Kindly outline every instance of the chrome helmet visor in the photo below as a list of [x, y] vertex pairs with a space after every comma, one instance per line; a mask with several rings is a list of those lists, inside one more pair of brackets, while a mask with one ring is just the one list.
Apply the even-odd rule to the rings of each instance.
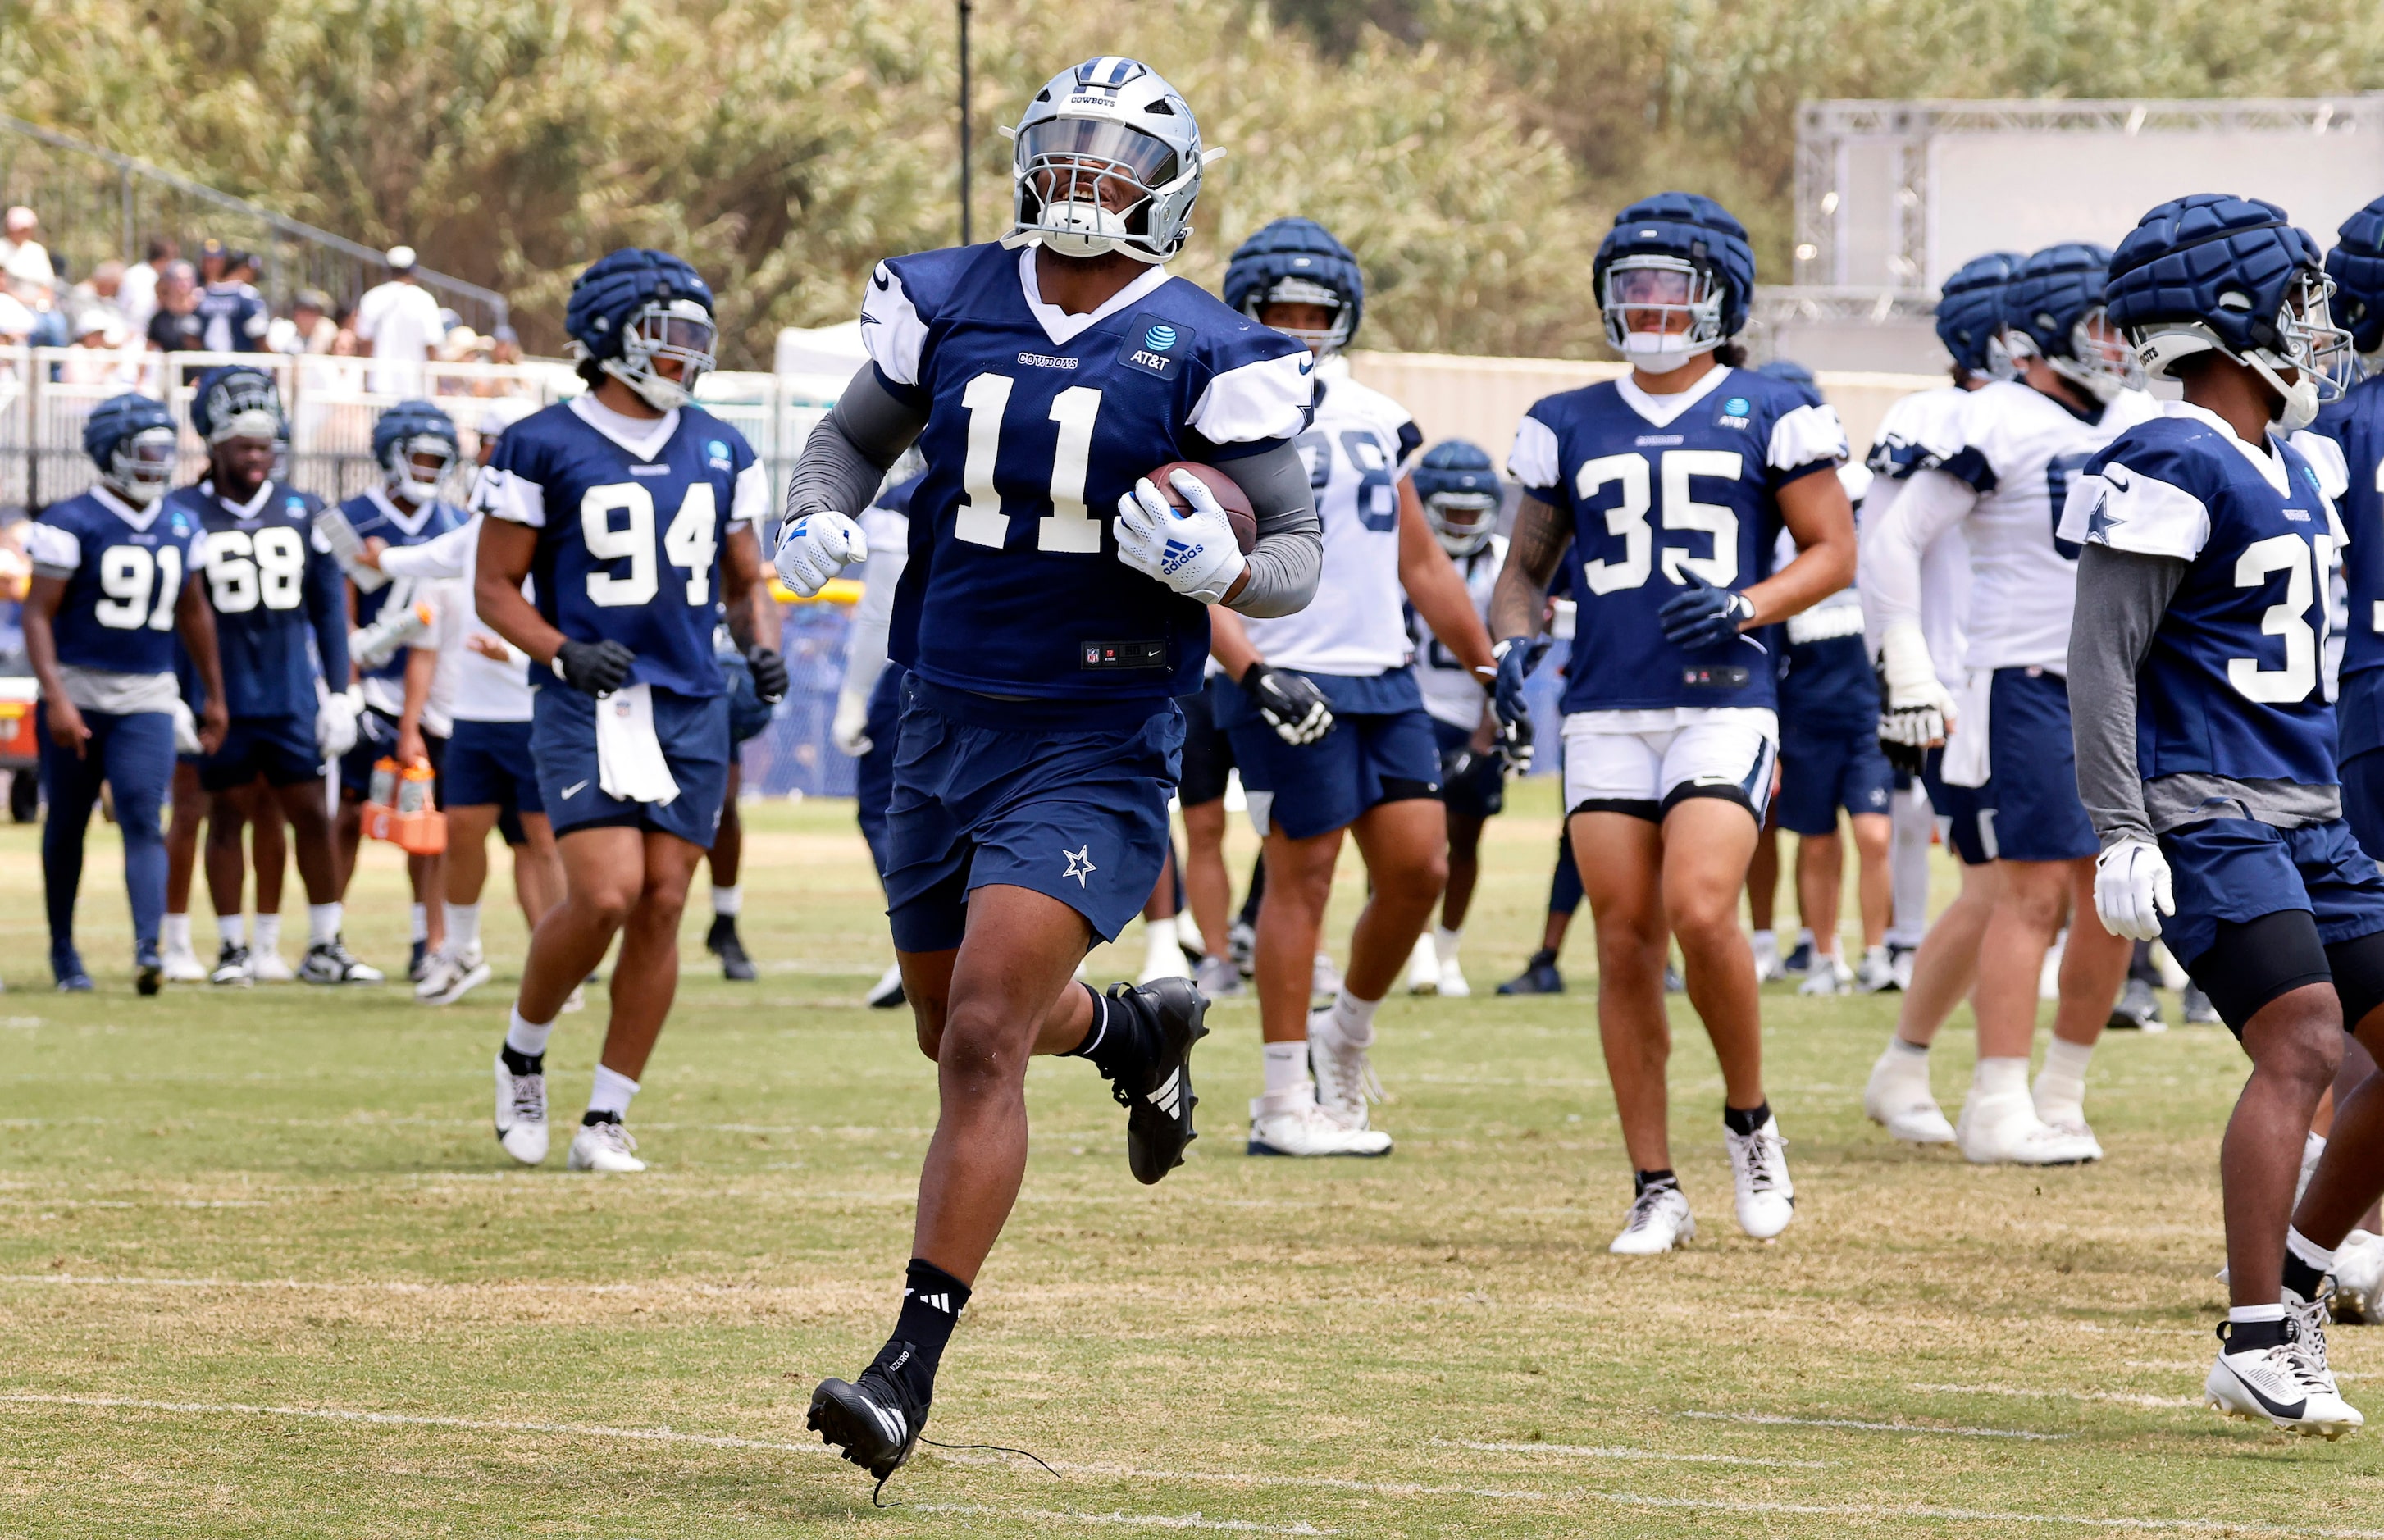
[[1633, 361], [1673, 366], [1694, 354], [1710, 350], [1725, 340], [1721, 333], [1722, 292], [1714, 274], [1684, 259], [1658, 254], [1620, 256], [1607, 267], [1601, 304], [1608, 344]]
[[[697, 300], [683, 298], [646, 304], [632, 314], [623, 330], [621, 357], [604, 360], [599, 366], [620, 379], [657, 410], [665, 412], [690, 403], [698, 379], [715, 366], [716, 326], [711, 313]], [[657, 366], [666, 362], [677, 366], [669, 373]]]
[[1025, 226], [1042, 233], [1056, 251], [1072, 255], [1099, 255], [1129, 236], [1146, 233], [1148, 205], [1180, 175], [1175, 151], [1154, 136], [1117, 121], [1060, 117], [1029, 125], [1020, 134], [1016, 153], [1018, 175], [1036, 204], [1035, 217]]

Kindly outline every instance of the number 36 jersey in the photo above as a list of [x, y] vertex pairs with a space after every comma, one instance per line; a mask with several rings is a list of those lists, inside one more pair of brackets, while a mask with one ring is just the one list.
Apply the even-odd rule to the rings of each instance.
[[[235, 718], [302, 717], [312, 724], [317, 711], [317, 656], [332, 684], [344, 689], [349, 670], [344, 579], [334, 559], [314, 541], [312, 523], [324, 505], [319, 498], [269, 479], [244, 503], [232, 503], [216, 492], [211, 479], [168, 493], [164, 507], [190, 515], [205, 532], [198, 569], [204, 574], [215, 625], [228, 713]], [[307, 650], [311, 632], [317, 654]]]
[[[628, 679], [688, 697], [717, 696], [726, 689], [713, 646], [720, 589], [719, 549], [730, 525], [760, 519], [771, 508], [765, 473], [739, 430], [696, 406], [681, 407], [656, 419], [632, 419], [584, 396], [541, 409], [507, 430], [493, 461], [480, 473], [471, 498], [475, 510], [538, 530], [531, 583], [540, 613], [568, 639], [587, 642], [615, 640], [637, 654]], [[554, 681], [550, 667], [532, 668], [533, 685]]]
[[1197, 692], [1209, 647], [1206, 609], [1120, 562], [1110, 520], [1138, 478], [1175, 459], [1216, 464], [1271, 448], [1306, 428], [1312, 391], [1310, 355], [1295, 341], [1240, 316], [1198, 287], [1153, 267], [1091, 313], [1071, 316], [1040, 299], [1032, 246], [1015, 253], [990, 244], [921, 253], [880, 264], [865, 292], [862, 332], [880, 384], [927, 418], [918, 442], [926, 468], [912, 497], [910, 559], [897, 592], [888, 655], [935, 684], [984, 693], [1125, 705]]
[[2311, 786], [2337, 785], [2335, 713], [2325, 698], [2319, 664], [2328, 631], [2327, 585], [2344, 536], [2333, 502], [2343, 491], [2342, 464], [2328, 441], [2248, 446], [2217, 416], [2183, 402], [2169, 402], [2158, 416], [2129, 429], [2089, 462], [2067, 493], [2059, 531], [2064, 540], [2189, 563], [2138, 671], [2138, 761], [2142, 780], [2194, 772], [2239, 781], [2282, 780]]
[[1810, 404], [1794, 386], [1761, 374], [1717, 366], [1679, 395], [1652, 397], [1626, 376], [1536, 402], [1519, 427], [1509, 467], [1527, 493], [1566, 513], [1573, 528], [1568, 562], [1578, 608], [1561, 708], [1567, 712], [1695, 707], [1776, 707], [1776, 661], [1757, 632], [1691, 652], [1665, 640], [1658, 612], [1695, 574], [1717, 587], [1740, 590], [1769, 575], [1780, 524], [1778, 489], [1810, 474], [1833, 470], [1848, 453], [1843, 429], [1832, 408]]
[[185, 506], [165, 499], [139, 510], [101, 487], [47, 508], [27, 530], [26, 551], [37, 575], [64, 579], [66, 586], [53, 624], [58, 660], [65, 666], [136, 677], [172, 673], [177, 602], [186, 575], [197, 563], [198, 518]]

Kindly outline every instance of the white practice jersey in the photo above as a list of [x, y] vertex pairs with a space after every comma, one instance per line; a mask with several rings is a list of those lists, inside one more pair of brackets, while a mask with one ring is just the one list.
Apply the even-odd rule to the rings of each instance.
[[[1862, 532], [1874, 528], [1915, 470], [1938, 468], [1958, 449], [1962, 406], [1971, 392], [1951, 385], [1898, 398], [1883, 416], [1867, 462], [1875, 474], [1863, 507]], [[1952, 689], [1965, 678], [1971, 577], [1968, 541], [1958, 525], [1927, 545], [1921, 559], [1921, 628], [1940, 681]], [[1866, 638], [1874, 657], [1881, 641], [1874, 624]]]
[[[1414, 650], [1417, 673], [1427, 712], [1434, 718], [1470, 731], [1482, 722], [1486, 698], [1484, 683], [1433, 634], [1427, 623], [1409, 607], [1407, 613], [1410, 644]], [[1493, 535], [1487, 542], [1467, 556], [1453, 559], [1476, 612], [1486, 622], [1490, 600], [1509, 546], [1507, 537]]]
[[2124, 391], [2090, 423], [2028, 385], [1998, 380], [1968, 394], [1961, 412], [1962, 447], [1937, 467], [1977, 490], [1977, 503], [1961, 524], [1968, 542], [1973, 581], [1968, 628], [1967, 667], [1977, 670], [2035, 666], [2066, 674], [2079, 547], [2055, 537], [2069, 483], [2093, 455], [2129, 428], [2157, 415], [2158, 404], [2145, 391]]
[[1302, 611], [1280, 618], [1245, 618], [1243, 624], [1260, 656], [1273, 666], [1332, 675], [1369, 677], [1403, 667], [1411, 660], [1398, 571], [1398, 487], [1407, 459], [1421, 443], [1421, 433], [1404, 407], [1348, 378], [1346, 364], [1335, 358], [1317, 367], [1318, 400], [1312, 424], [1294, 441], [1307, 466], [1322, 531], [1322, 568], [1315, 596]]
[[[381, 555], [382, 569], [401, 584], [452, 584], [445, 614], [452, 625], [453, 646], [441, 642], [440, 676], [451, 683], [452, 718], [456, 721], [524, 722], [532, 719], [532, 697], [528, 680], [528, 656], [512, 648], [478, 620], [472, 599], [480, 522], [478, 514], [465, 525], [421, 545], [391, 548]], [[480, 651], [481, 646], [505, 653], [502, 661]], [[434, 697], [441, 693], [441, 684], [434, 683]]]

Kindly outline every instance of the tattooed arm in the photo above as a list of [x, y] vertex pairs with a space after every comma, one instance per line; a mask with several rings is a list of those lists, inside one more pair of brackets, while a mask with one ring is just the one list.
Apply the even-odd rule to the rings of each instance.
[[1540, 630], [1549, 587], [1573, 535], [1563, 511], [1528, 492], [1523, 495], [1510, 539], [1509, 551], [1495, 587], [1489, 611], [1489, 633], [1494, 640], [1534, 636]]

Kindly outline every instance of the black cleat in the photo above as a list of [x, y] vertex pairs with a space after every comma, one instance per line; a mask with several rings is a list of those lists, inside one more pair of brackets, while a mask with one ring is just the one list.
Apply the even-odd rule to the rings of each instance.
[[1501, 996], [1559, 994], [1565, 992], [1564, 981], [1557, 966], [1555, 953], [1544, 950], [1533, 954], [1521, 974], [1497, 986], [1496, 993]]
[[913, 1419], [891, 1382], [874, 1365], [852, 1383], [830, 1377], [815, 1387], [805, 1423], [846, 1459], [865, 1471], [882, 1485], [913, 1456], [925, 1417]]
[[1154, 1185], [1183, 1161], [1185, 1148], [1197, 1137], [1192, 1116], [1198, 1102], [1190, 1076], [1189, 1057], [1194, 1045], [1210, 1032], [1204, 1022], [1208, 1002], [1186, 978], [1165, 978], [1136, 987], [1116, 987], [1110, 999], [1122, 1003], [1128, 995], [1156, 1023], [1160, 1051], [1140, 1070], [1138, 1085], [1111, 1080], [1111, 1096], [1129, 1111], [1127, 1136], [1130, 1169], [1144, 1185]]
[[735, 916], [716, 913], [705, 941], [706, 949], [720, 958], [725, 978], [734, 981], [754, 981], [758, 976], [758, 971], [743, 947], [738, 933]]
[[69, 946], [52, 950], [51, 961], [58, 992], [91, 992], [95, 987], [77, 950]]
[[136, 991], [143, 997], [154, 997], [161, 992], [163, 980], [163, 965], [158, 947], [154, 941], [137, 944], [134, 962]]

